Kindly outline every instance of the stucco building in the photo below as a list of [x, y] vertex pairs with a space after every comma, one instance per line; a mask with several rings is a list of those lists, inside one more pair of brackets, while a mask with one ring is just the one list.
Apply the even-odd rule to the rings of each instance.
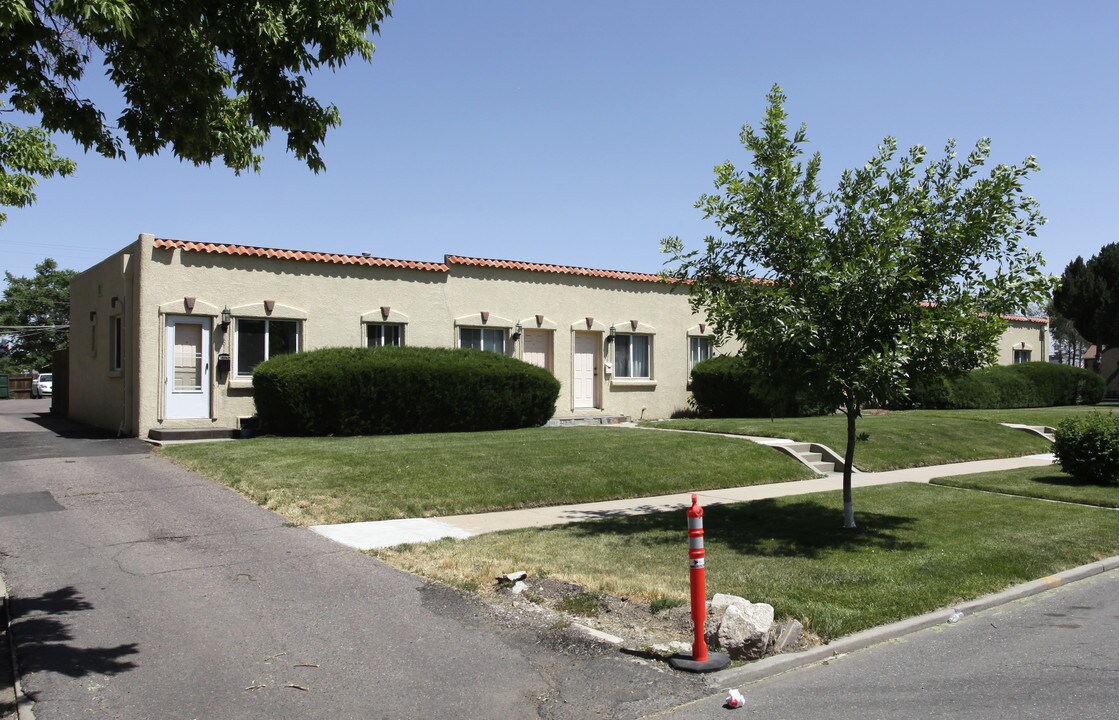
[[[234, 434], [254, 413], [251, 377], [253, 366], [273, 355], [328, 346], [407, 345], [475, 348], [503, 353], [549, 369], [562, 383], [555, 416], [562, 418], [606, 416], [661, 418], [688, 407], [690, 367], [715, 351], [705, 319], [690, 310], [686, 289], [665, 284], [656, 275], [447, 255], [443, 262], [425, 262], [162, 239], [144, 233], [133, 243], [72, 279], [68, 414], [74, 419], [125, 434], [159, 438], [178, 430]], [[1043, 318], [1013, 318], [1000, 348], [1000, 363], [1047, 358], [1047, 321]]]

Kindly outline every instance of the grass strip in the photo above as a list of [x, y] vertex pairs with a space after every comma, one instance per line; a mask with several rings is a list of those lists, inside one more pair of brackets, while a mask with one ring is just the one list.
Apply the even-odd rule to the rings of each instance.
[[[920, 411], [906, 411], [864, 416], [858, 420], [858, 433], [866, 433], [866, 439], [856, 443], [855, 466], [863, 471], [879, 471], [995, 458], [1012, 457], [1051, 451], [1051, 444], [1042, 438], [1019, 430], [1010, 429], [985, 419], [955, 414], [959, 411], [931, 414]], [[846, 417], [841, 415], [801, 418], [755, 419], [697, 419], [648, 422], [647, 426], [717, 433], [788, 438], [802, 442], [824, 443], [842, 456], [846, 445]]]
[[220, 482], [296, 524], [307, 525], [414, 517], [427, 517], [660, 495], [679, 492], [789, 481], [815, 477], [807, 467], [771, 449], [741, 440], [607, 427], [541, 428], [499, 432], [324, 438], [259, 438], [234, 442], [177, 445], [163, 448], [162, 453], [176, 462]]
[[918, 416], [931, 417], [958, 417], [996, 423], [1015, 423], [1029, 425], [1054, 427], [1063, 419], [1072, 416], [1095, 412], [1106, 413], [1119, 412], [1119, 407], [1112, 403], [1093, 406], [1062, 406], [1042, 408], [1031, 408], [980, 410], [919, 410], [907, 412]]
[[[778, 618], [794, 617], [827, 640], [991, 593], [1081, 564], [1119, 554], [1119, 515], [1112, 511], [905, 483], [856, 490], [857, 532], [842, 530], [841, 495], [832, 492], [705, 508], [708, 593], [730, 593], [773, 605]], [[580, 583], [593, 591], [646, 598], [688, 598], [686, 519], [683, 511], [617, 518], [549, 528], [509, 531], [460, 541], [449, 540], [370, 552], [396, 566], [457, 586], [488, 587], [496, 575], [518, 569]]]
[[931, 483], [951, 487], [977, 490], [1110, 508], [1119, 508], [1119, 485], [1087, 485], [1076, 482], [1072, 477], [1061, 471], [1058, 465], [1047, 467], [1038, 467], [936, 478]]

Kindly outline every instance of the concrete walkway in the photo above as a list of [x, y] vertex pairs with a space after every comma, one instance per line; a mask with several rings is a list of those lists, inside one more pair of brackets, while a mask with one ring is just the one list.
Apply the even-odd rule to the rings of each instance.
[[[314, 532], [348, 546], [362, 550], [394, 546], [400, 544], [431, 541], [447, 537], [464, 538], [495, 531], [571, 523], [604, 518], [678, 510], [690, 505], [690, 491], [668, 495], [487, 513], [450, 516], [434, 519], [407, 519], [312, 526]], [[926, 483], [937, 477], [1050, 465], [1054, 460], [1052, 453], [1020, 457], [977, 461], [880, 472], [861, 472], [853, 475], [853, 487], [865, 487], [903, 482]], [[816, 479], [702, 491], [696, 493], [702, 506], [733, 503], [834, 490], [841, 488], [841, 478], [825, 477]]]

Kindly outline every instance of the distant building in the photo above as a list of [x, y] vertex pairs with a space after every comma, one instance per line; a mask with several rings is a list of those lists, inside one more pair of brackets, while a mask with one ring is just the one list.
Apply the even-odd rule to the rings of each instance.
[[[1110, 379], [1107, 389], [1107, 397], [1119, 397], [1119, 347], [1113, 347], [1105, 350], [1100, 360], [1099, 373], [1106, 379]], [[1098, 351], [1097, 345], [1091, 345], [1081, 358], [1082, 367], [1091, 370], [1095, 370]]]

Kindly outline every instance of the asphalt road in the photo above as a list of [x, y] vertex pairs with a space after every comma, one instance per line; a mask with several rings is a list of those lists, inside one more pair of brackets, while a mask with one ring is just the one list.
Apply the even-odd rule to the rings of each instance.
[[1112, 720], [1119, 717], [1119, 571], [1112, 571], [968, 617], [953, 625], [942, 625], [835, 659], [826, 664], [799, 669], [740, 688], [747, 704], [734, 711], [722, 708], [722, 693], [673, 710], [654, 714], [657, 719], [690, 720], [717, 718], [763, 718], [767, 720], [838, 717], [862, 720], [906, 720], [913, 719], [1026, 720], [1041, 719]]
[[148, 719], [413, 718], [635, 717], [692, 700], [707, 693], [695, 678], [676, 676], [617, 653], [588, 648], [564, 632], [510, 626], [474, 600], [396, 570], [300, 528], [287, 527], [282, 519], [220, 486], [152, 455], [144, 443], [86, 431], [46, 416], [49, 401], [0, 402], [0, 565], [12, 596], [13, 632], [25, 689], [35, 702], [37, 720], [81, 718]]

